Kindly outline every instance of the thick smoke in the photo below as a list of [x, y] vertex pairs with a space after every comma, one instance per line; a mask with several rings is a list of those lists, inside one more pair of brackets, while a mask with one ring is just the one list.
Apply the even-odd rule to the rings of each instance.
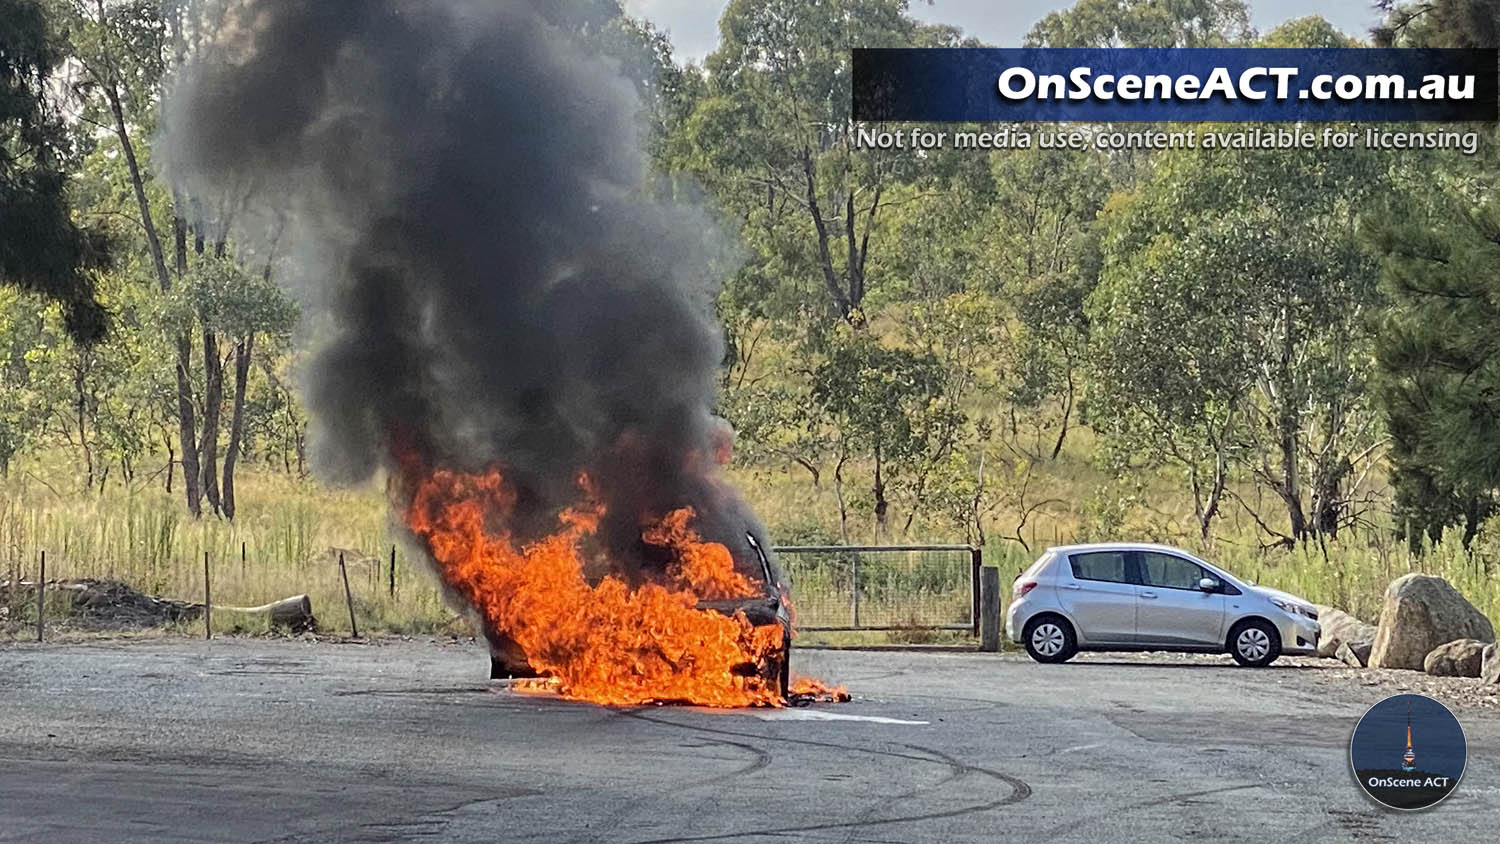
[[582, 49], [574, 34], [554, 24], [551, 0], [247, 0], [202, 59], [187, 70], [166, 105], [163, 148], [169, 177], [197, 197], [235, 198], [238, 237], [278, 251], [310, 305], [310, 339], [318, 350], [305, 376], [316, 467], [328, 479], [349, 484], [368, 479], [403, 449], [415, 450], [429, 466], [476, 470], [499, 464], [520, 492], [522, 531], [554, 528], [557, 510], [579, 499], [578, 473], [588, 472], [608, 513], [601, 533], [617, 551], [639, 548], [640, 522], [682, 505], [694, 506], [706, 538], [741, 540], [754, 521], [735, 495], [714, 479], [722, 424], [711, 415], [723, 336], [712, 317], [709, 263], [712, 228], [700, 212], [647, 198], [636, 94], [614, 66]]

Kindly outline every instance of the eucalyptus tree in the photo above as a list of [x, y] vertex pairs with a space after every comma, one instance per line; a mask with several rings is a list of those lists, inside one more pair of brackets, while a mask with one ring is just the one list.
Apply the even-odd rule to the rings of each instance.
[[1286, 517], [1283, 525], [1239, 499], [1267, 532], [1284, 544], [1335, 531], [1350, 517], [1350, 494], [1378, 451], [1379, 435], [1367, 384], [1373, 358], [1368, 326], [1379, 304], [1374, 261], [1357, 233], [1357, 211], [1384, 188], [1383, 171], [1375, 157], [1358, 151], [1311, 151], [1294, 156], [1271, 150], [1199, 150], [1158, 157], [1152, 178], [1137, 190], [1114, 198], [1108, 210], [1102, 281], [1087, 303], [1097, 342], [1094, 421], [1187, 471], [1201, 531], [1206, 538], [1236, 468], [1278, 496]]

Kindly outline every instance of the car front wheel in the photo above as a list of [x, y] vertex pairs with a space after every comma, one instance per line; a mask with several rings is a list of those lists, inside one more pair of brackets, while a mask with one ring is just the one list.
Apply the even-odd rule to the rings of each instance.
[[1044, 615], [1029, 621], [1023, 632], [1024, 645], [1029, 655], [1039, 663], [1061, 663], [1071, 658], [1077, 651], [1075, 632], [1067, 621], [1055, 615]]
[[1281, 652], [1281, 644], [1279, 635], [1275, 628], [1267, 622], [1260, 620], [1249, 620], [1237, 625], [1231, 632], [1228, 643], [1230, 653], [1239, 664], [1250, 667], [1262, 667], [1268, 665], [1279, 657]]

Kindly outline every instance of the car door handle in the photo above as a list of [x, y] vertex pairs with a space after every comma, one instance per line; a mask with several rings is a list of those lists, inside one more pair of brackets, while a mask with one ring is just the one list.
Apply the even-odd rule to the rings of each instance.
[[1142, 591], [1138, 593], [1139, 597], [1147, 599], [1155, 599], [1159, 596], [1154, 592], [1146, 591]]
[[1075, 590], [1081, 590], [1081, 584], [1073, 583], [1066, 583], [1062, 584], [1062, 588], [1066, 589]]

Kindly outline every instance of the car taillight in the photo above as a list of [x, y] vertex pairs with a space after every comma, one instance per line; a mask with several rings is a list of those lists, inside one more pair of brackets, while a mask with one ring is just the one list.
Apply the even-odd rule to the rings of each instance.
[[1017, 583], [1014, 588], [1014, 597], [1019, 598], [1023, 597], [1036, 587], [1036, 582], [1030, 581], [1023, 581]]

